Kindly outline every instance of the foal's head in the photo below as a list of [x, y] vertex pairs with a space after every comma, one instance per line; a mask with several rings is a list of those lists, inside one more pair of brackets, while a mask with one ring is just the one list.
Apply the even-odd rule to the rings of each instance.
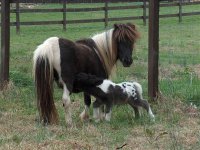
[[135, 25], [130, 23], [126, 23], [128, 24], [114, 24], [113, 38], [114, 38], [116, 44], [117, 50], [117, 57], [122, 63], [124, 67], [129, 67], [132, 63], [132, 53], [134, 46], [134, 45], [136, 41], [139, 37], [139, 33], [136, 29]]

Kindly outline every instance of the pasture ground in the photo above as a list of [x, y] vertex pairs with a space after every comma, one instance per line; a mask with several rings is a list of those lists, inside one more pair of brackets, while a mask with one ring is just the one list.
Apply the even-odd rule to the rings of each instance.
[[[200, 16], [193, 16], [189, 17], [183, 17], [183, 23], [178, 23], [178, 18], [160, 19], [160, 44], [159, 85], [161, 93], [157, 103], [150, 102], [156, 117], [155, 123], [151, 122], [144, 112], [140, 120], [133, 119], [133, 110], [128, 106], [114, 107], [111, 123], [104, 122], [96, 123], [92, 121], [84, 123], [80, 121], [79, 116], [83, 109], [83, 98], [82, 94], [73, 94], [71, 98], [73, 100], [72, 105], [74, 126], [71, 130], [65, 127], [64, 114], [61, 101], [62, 91], [55, 86], [54, 96], [60, 117], [60, 125], [44, 127], [37, 122], [38, 115], [35, 103], [35, 92], [32, 75], [32, 58], [34, 49], [43, 41], [50, 36], [56, 36], [63, 37], [74, 40], [86, 37], [98, 32], [104, 31], [104, 23], [98, 23], [69, 25], [66, 32], [62, 32], [62, 26], [28, 26], [21, 27], [21, 35], [16, 35], [14, 26], [11, 29], [11, 47], [10, 70], [10, 83], [7, 89], [0, 93], [0, 149], [85, 149], [114, 149], [118, 148], [127, 149], [136, 149], [140, 150], [147, 149], [171, 149], [185, 149], [198, 150], [200, 147], [200, 116], [199, 111], [200, 101], [200, 26]], [[142, 20], [134, 21], [137, 25], [141, 33], [141, 38], [137, 43], [136, 48], [133, 54], [134, 62], [130, 68], [123, 68], [119, 62], [116, 76], [113, 81], [120, 82], [126, 80], [135, 80], [141, 83], [144, 89], [144, 97], [147, 98], [147, 81], [148, 33], [148, 27], [142, 25]], [[61, 14], [54, 13], [52, 14], [23, 14], [21, 20], [43, 20], [47, 19], [58, 20], [63, 17]], [[77, 15], [73, 14], [69, 14], [68, 18], [83, 17], [88, 18], [93, 17], [97, 18], [103, 16], [103, 13], [82, 13]], [[140, 10], [114, 11], [110, 15], [114, 16], [136, 14], [142, 14]], [[196, 6], [185, 6], [183, 10], [190, 11], [198, 11], [200, 6]], [[161, 8], [160, 13], [177, 12], [174, 8]], [[58, 5], [38, 5], [37, 7], [63, 7]], [[114, 22], [110, 22], [108, 27], [111, 27]], [[86, 7], [83, 4], [78, 7]], [[12, 19], [16, 18], [13, 14]]]

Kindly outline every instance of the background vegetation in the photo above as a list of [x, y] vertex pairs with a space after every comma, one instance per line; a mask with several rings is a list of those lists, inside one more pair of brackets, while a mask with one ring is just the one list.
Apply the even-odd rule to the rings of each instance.
[[[60, 116], [60, 123], [56, 126], [41, 126], [37, 121], [37, 111], [35, 103], [35, 92], [32, 75], [32, 58], [34, 49], [42, 42], [50, 36], [55, 36], [67, 38], [73, 40], [91, 36], [96, 33], [104, 31], [104, 23], [99, 23], [68, 25], [66, 32], [62, 31], [62, 26], [22, 26], [20, 35], [16, 35], [14, 26], [11, 29], [11, 47], [10, 70], [10, 82], [9, 87], [0, 93], [0, 149], [115, 149], [121, 147], [125, 149], [199, 149], [200, 145], [200, 122], [199, 118], [200, 80], [200, 44], [199, 40], [200, 30], [200, 16], [192, 16], [188, 17], [183, 17], [183, 22], [178, 24], [178, 18], [160, 19], [160, 62], [159, 66], [160, 74], [160, 81], [159, 85], [161, 93], [157, 103], [151, 103], [156, 119], [155, 123], [150, 122], [144, 111], [142, 118], [138, 120], [134, 119], [132, 109], [128, 106], [114, 107], [112, 119], [110, 123], [105, 122], [97, 123], [92, 121], [84, 123], [80, 122], [79, 115], [83, 109], [83, 98], [82, 94], [73, 94], [71, 97], [72, 100], [74, 128], [68, 130], [65, 125], [64, 116], [61, 99], [62, 95], [62, 91], [55, 86], [55, 100]], [[114, 81], [119, 82], [127, 80], [135, 80], [141, 83], [144, 89], [144, 97], [147, 98], [147, 90], [148, 32], [148, 26], [143, 26], [142, 20], [134, 21], [137, 25], [141, 33], [141, 38], [137, 43], [135, 50], [133, 54], [134, 62], [130, 68], [123, 68], [119, 62], [118, 69]], [[24, 14], [20, 17], [22, 21], [35, 20], [57, 20], [62, 19], [62, 13], [52, 13], [48, 14]], [[103, 13], [69, 13], [67, 17], [76, 19], [81, 18], [99, 18], [103, 17]], [[122, 11], [114, 11], [108, 15], [117, 16], [121, 15], [125, 16], [142, 14], [142, 10], [126, 10]], [[161, 8], [160, 14], [178, 11], [175, 6], [170, 8]], [[54, 3], [53, 5], [35, 5], [36, 8], [50, 8], [63, 7]], [[185, 6], [183, 9], [189, 12], [197, 11], [200, 7], [198, 6]], [[93, 5], [88, 5], [82, 4], [75, 7], [96, 7]], [[108, 28], [111, 28], [114, 22], [110, 22]], [[16, 17], [12, 14], [12, 21]], [[68, 6], [73, 7], [75, 3]]]

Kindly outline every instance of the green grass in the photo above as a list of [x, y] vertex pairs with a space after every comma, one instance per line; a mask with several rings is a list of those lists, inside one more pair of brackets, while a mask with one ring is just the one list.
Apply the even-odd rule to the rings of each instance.
[[[64, 112], [61, 99], [62, 95], [62, 91], [55, 86], [54, 96], [60, 117], [60, 125], [44, 127], [36, 121], [38, 114], [36, 107], [34, 86], [32, 74], [32, 60], [33, 52], [37, 46], [47, 38], [53, 36], [64, 37], [73, 40], [91, 36], [96, 33], [104, 31], [104, 23], [96, 23], [68, 25], [66, 33], [62, 29], [62, 25], [36, 26], [21, 26], [21, 34], [16, 36], [15, 27], [11, 27], [11, 32], [10, 83], [8, 89], [1, 92], [0, 97], [0, 149], [101, 149], [115, 149], [125, 144], [124, 149], [192, 149], [197, 150], [200, 146], [200, 132], [199, 108], [200, 104], [199, 100], [200, 96], [200, 45], [199, 38], [200, 32], [199, 28], [200, 20], [200, 16], [192, 16], [188, 17], [183, 17], [183, 22], [178, 24], [178, 18], [160, 19], [160, 37], [159, 70], [159, 85], [162, 95], [156, 104], [151, 103], [156, 116], [156, 122], [152, 123], [144, 111], [140, 120], [135, 120], [133, 116], [133, 110], [128, 106], [118, 106], [113, 109], [112, 119], [110, 123], [104, 122], [96, 123], [92, 121], [84, 123], [80, 121], [79, 115], [82, 111], [84, 107], [82, 94], [71, 94], [72, 101], [74, 128], [70, 129], [66, 128], [64, 118]], [[119, 62], [114, 82], [119, 82], [127, 80], [136, 80], [142, 84], [144, 91], [144, 97], [148, 98], [147, 94], [148, 60], [148, 27], [143, 25], [142, 20], [137, 20], [136, 23], [141, 33], [142, 37], [137, 43], [135, 50], [133, 54], [134, 62], [130, 68], [123, 68]], [[58, 20], [62, 20], [62, 13], [51, 13], [47, 14], [23, 14], [20, 21]], [[69, 19], [98, 18], [103, 17], [103, 13], [95, 12], [93, 13], [71, 13], [67, 14]], [[122, 16], [141, 15], [142, 10], [125, 10], [123, 11], [113, 11], [108, 15], [112, 17]], [[177, 12], [177, 7], [161, 8], [160, 14]], [[60, 8], [63, 6], [55, 4], [56, 5], [38, 5], [37, 8]], [[184, 6], [184, 10], [190, 12], [198, 10], [199, 6]], [[80, 5], [73, 5], [67, 7], [98, 7], [100, 4]], [[190, 105], [191, 102], [197, 105], [197, 109]], [[112, 27], [113, 22], [109, 22], [109, 28]], [[15, 16], [12, 14], [12, 21], [15, 21]], [[116, 6], [122, 4], [112, 4]], [[128, 3], [123, 5], [130, 5]]]

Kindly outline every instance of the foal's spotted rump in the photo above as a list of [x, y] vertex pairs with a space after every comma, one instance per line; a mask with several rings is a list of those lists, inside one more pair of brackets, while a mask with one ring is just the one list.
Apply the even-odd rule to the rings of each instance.
[[124, 91], [130, 96], [134, 97], [134, 100], [137, 100], [136, 93], [136, 84], [138, 88], [138, 92], [141, 94], [142, 94], [142, 90], [141, 85], [135, 82], [123, 82], [118, 84], [117, 85], [121, 86]]

